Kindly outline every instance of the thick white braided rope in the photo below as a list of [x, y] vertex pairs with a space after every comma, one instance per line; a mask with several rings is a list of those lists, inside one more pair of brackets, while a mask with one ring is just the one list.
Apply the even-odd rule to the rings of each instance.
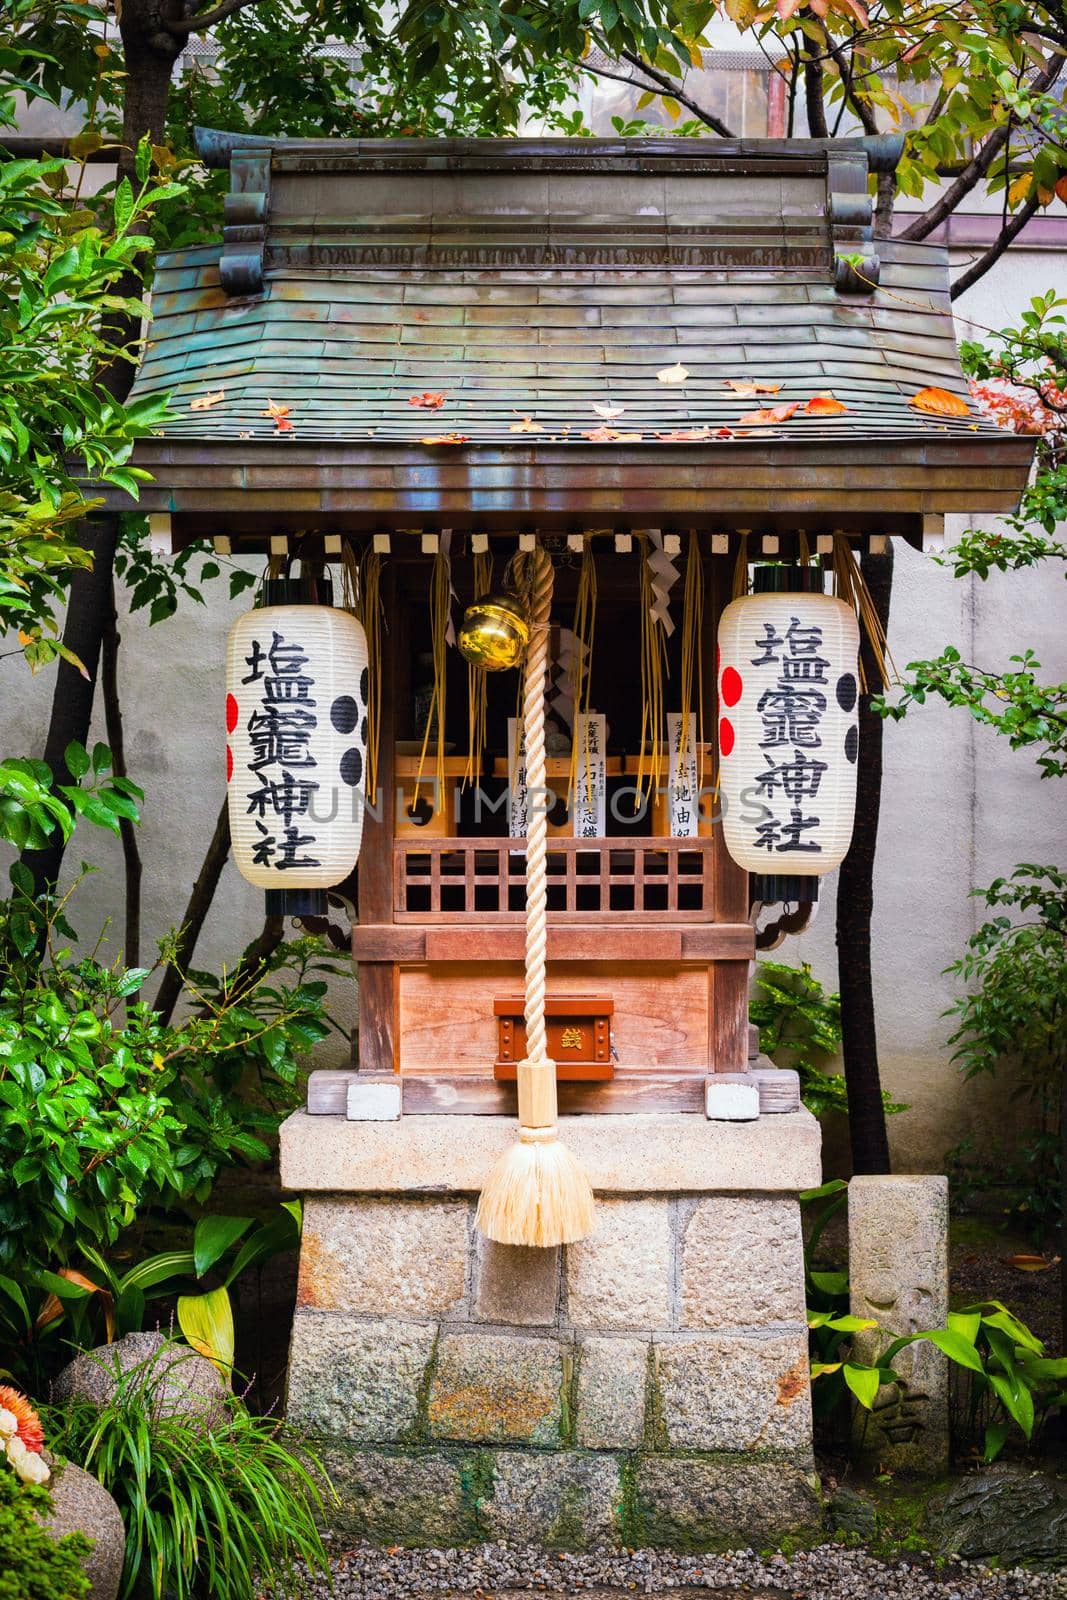
[[525, 1017], [527, 1061], [544, 1062], [548, 1060], [545, 1018], [547, 927], [547, 877], [546, 866], [548, 823], [546, 796], [545, 727], [545, 694], [549, 625], [554, 573], [549, 555], [538, 545], [531, 558], [533, 569], [530, 642], [525, 663], [523, 712], [526, 755], [528, 809], [526, 855]]

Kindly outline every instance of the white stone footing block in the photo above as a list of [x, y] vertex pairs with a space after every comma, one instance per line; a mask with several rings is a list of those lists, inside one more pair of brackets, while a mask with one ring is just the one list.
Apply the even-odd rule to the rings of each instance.
[[757, 1086], [737, 1083], [724, 1083], [708, 1080], [705, 1086], [705, 1112], [708, 1120], [725, 1121], [752, 1121], [758, 1119], [760, 1112], [759, 1092]]
[[401, 1087], [399, 1081], [356, 1081], [349, 1082], [346, 1099], [346, 1118], [350, 1121], [395, 1121], [401, 1118]]

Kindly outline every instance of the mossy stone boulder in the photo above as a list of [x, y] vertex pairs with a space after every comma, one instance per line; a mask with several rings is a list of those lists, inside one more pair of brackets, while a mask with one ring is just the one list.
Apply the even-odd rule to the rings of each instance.
[[222, 1416], [228, 1391], [212, 1362], [157, 1332], [131, 1333], [112, 1344], [82, 1352], [58, 1375], [53, 1386], [53, 1400], [60, 1405], [80, 1401], [100, 1408], [111, 1403], [122, 1380], [143, 1384], [155, 1416], [180, 1415], [212, 1421]]
[[87, 1600], [115, 1600], [122, 1577], [125, 1545], [125, 1529], [119, 1509], [110, 1493], [90, 1474], [72, 1463], [52, 1461], [52, 1476], [47, 1486], [52, 1500], [52, 1514], [40, 1520], [51, 1537], [58, 1539], [66, 1534], [80, 1532], [92, 1541], [92, 1550], [82, 1563], [91, 1585]]

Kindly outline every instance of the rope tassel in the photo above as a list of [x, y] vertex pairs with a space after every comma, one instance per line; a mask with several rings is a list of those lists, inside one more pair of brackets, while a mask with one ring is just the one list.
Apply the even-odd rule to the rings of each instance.
[[519, 1138], [495, 1164], [482, 1191], [476, 1221], [487, 1238], [502, 1244], [545, 1247], [574, 1242], [590, 1234], [594, 1224], [594, 1200], [588, 1178], [570, 1151], [559, 1141], [556, 1067], [548, 1055], [545, 1016], [547, 924], [547, 830], [544, 702], [553, 578], [551, 560], [539, 545], [533, 553], [531, 636], [525, 667], [523, 705], [529, 808], [526, 851], [525, 1025], [527, 1057], [517, 1065]]

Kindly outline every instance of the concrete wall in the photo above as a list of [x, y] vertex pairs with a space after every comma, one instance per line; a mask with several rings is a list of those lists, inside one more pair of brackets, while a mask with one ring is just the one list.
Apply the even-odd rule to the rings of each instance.
[[[1004, 1084], [961, 1081], [945, 1041], [953, 1026], [941, 1015], [961, 990], [942, 970], [962, 953], [966, 940], [984, 918], [984, 905], [968, 895], [1022, 861], [1063, 863], [1067, 844], [1067, 811], [1063, 785], [1040, 778], [1033, 760], [961, 711], [930, 703], [885, 730], [885, 776], [875, 891], [874, 968], [881, 1071], [885, 1088], [911, 1108], [889, 1124], [898, 1170], [938, 1170], [945, 1151], [971, 1131], [981, 1139], [1004, 1132]], [[898, 546], [889, 642], [899, 669], [954, 643], [968, 659], [997, 671], [1026, 646], [1035, 649], [1047, 682], [1067, 678], [1067, 594], [1058, 568], [959, 581], [929, 558]], [[1014, 320], [1033, 296], [1062, 281], [1062, 258], [1051, 252], [1015, 251], [959, 300], [960, 337], [983, 337], [982, 327], [998, 328]], [[826, 986], [836, 988], [834, 924], [835, 877], [825, 888], [823, 906], [814, 928], [776, 951], [776, 959], [809, 961]], [[967, 525], [964, 518], [951, 518], [947, 529], [953, 538]], [[975, 527], [994, 527], [995, 519], [974, 518]]]
[[[891, 1124], [900, 1168], [937, 1170], [945, 1150], [971, 1128], [984, 1132], [1003, 1119], [1003, 1097], [991, 1086], [963, 1085], [948, 1059], [943, 1012], [954, 992], [941, 970], [960, 953], [981, 911], [967, 893], [1020, 861], [1064, 860], [1063, 786], [1038, 780], [1032, 761], [959, 712], [932, 705], [886, 731], [886, 779], [876, 896], [875, 969], [883, 1078], [890, 1091], [912, 1107]], [[207, 606], [184, 605], [176, 618], [150, 629], [143, 612], [123, 620], [122, 676], [129, 768], [146, 789], [143, 824], [145, 957], [156, 938], [179, 920], [224, 793], [219, 721], [225, 633], [248, 597], [229, 605], [217, 583]], [[999, 667], [1013, 651], [1032, 645], [1051, 680], [1067, 677], [1065, 586], [1055, 570], [960, 583], [930, 560], [902, 547], [899, 552], [890, 644], [900, 666], [955, 642], [972, 660]], [[1018, 251], [966, 296], [962, 309], [973, 320], [998, 327], [1063, 273], [1056, 254]], [[0, 750], [5, 754], [39, 754], [54, 682], [50, 671], [33, 681], [16, 660], [0, 663]], [[233, 960], [258, 929], [262, 902], [228, 864], [195, 960], [204, 968]], [[79, 837], [71, 865], [85, 852], [100, 869], [81, 889], [72, 913], [75, 927], [92, 936], [105, 917], [121, 918], [119, 843], [86, 828]], [[778, 951], [781, 960], [809, 960], [828, 987], [837, 986], [830, 882], [816, 928]], [[354, 986], [339, 984], [336, 1012], [346, 1026], [355, 1011]], [[321, 1064], [343, 1064], [348, 1041], [339, 1037], [319, 1049]], [[113, 926], [106, 949], [116, 956], [122, 948], [122, 926]], [[103, 739], [102, 719], [92, 736]]]

